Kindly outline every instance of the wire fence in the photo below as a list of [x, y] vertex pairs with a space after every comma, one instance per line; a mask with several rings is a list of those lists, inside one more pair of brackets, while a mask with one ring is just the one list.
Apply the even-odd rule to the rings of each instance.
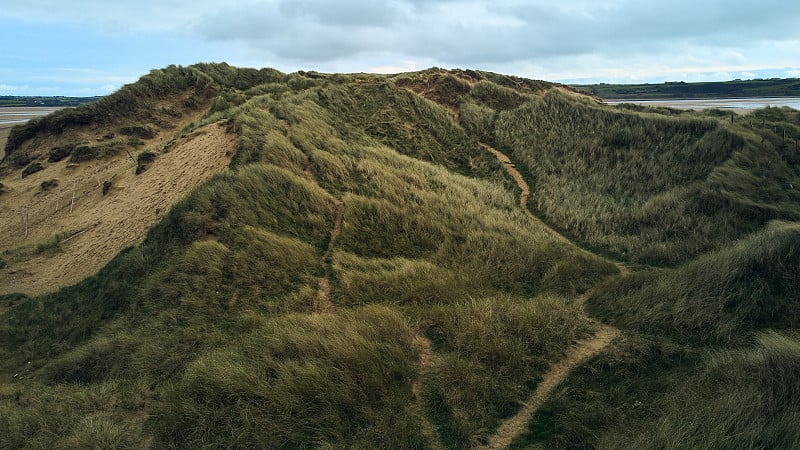
[[88, 175], [81, 180], [77, 180], [63, 188], [57, 188], [47, 192], [41, 201], [37, 201], [35, 206], [18, 204], [15, 212], [20, 218], [20, 227], [19, 235], [24, 241], [37, 228], [53, 220], [59, 215], [75, 213], [85, 200], [94, 195], [103, 195], [104, 183], [110, 182], [121, 173], [135, 165], [131, 160], [121, 158], [102, 164], [96, 162], [94, 175]]

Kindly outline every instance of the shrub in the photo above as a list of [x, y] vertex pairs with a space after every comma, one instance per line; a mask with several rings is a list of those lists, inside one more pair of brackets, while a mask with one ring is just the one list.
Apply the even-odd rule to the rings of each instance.
[[17, 152], [10, 154], [6, 153], [8, 159], [11, 163], [14, 168], [21, 168], [29, 164], [32, 160], [32, 159], [27, 152], [23, 153], [19, 152]]
[[70, 159], [71, 162], [78, 163], [98, 158], [99, 153], [97, 148], [86, 146], [77, 146], [74, 150]]
[[42, 182], [41, 185], [41, 189], [42, 191], [46, 191], [58, 186], [58, 180], [54, 179], [50, 179], [52, 180], [47, 180]]
[[131, 137], [143, 139], [148, 139], [152, 138], [156, 136], [156, 132], [150, 128], [145, 126], [138, 125], [134, 126], [122, 127], [120, 130], [120, 134]]
[[157, 155], [154, 153], [149, 151], [145, 151], [138, 154], [137, 159], [136, 175], [140, 174], [145, 171], [146, 171], [150, 163], [151, 163], [155, 160]]
[[22, 178], [25, 178], [30, 175], [39, 171], [43, 170], [44, 168], [40, 163], [36, 162], [35, 162], [33, 163], [32, 163], [22, 171]]
[[60, 161], [68, 156], [73, 152], [75, 148], [75, 144], [68, 144], [66, 145], [52, 148], [49, 152], [48, 162], [56, 162]]

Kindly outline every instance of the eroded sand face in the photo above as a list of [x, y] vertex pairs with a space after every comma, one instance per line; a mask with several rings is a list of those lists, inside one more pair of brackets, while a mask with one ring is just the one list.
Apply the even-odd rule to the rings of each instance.
[[[25, 179], [7, 179], [3, 181], [14, 196], [0, 196], [0, 251], [34, 246], [59, 234], [70, 238], [62, 242], [57, 253], [21, 257], [7, 256], [8, 267], [0, 270], [0, 294], [20, 292], [30, 295], [46, 293], [76, 283], [98, 271], [123, 249], [141, 242], [149, 229], [162, 218], [172, 205], [212, 175], [226, 168], [235, 149], [236, 135], [227, 133], [223, 123], [206, 125], [178, 141], [166, 153], [161, 153], [145, 172], [135, 176], [135, 165], [126, 152], [109, 159], [87, 162], [76, 167], [64, 161], [50, 165]], [[47, 192], [40, 190], [41, 181], [59, 179], [59, 186]], [[102, 195], [102, 183], [111, 179], [112, 187], [106, 195]], [[24, 209], [28, 211], [28, 238], [24, 236]], [[73, 192], [77, 201], [71, 203]]]

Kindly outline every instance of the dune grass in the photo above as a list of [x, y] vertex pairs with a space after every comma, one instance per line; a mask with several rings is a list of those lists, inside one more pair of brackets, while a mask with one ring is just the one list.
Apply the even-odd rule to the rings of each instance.
[[[119, 447], [174, 446], [425, 448], [460, 446], [485, 439], [504, 416], [514, 413], [544, 370], [573, 342], [593, 329], [569, 299], [617, 269], [556, 240], [517, 207], [509, 179], [495, 159], [454, 121], [451, 111], [382, 77], [371, 83], [355, 83], [356, 76], [232, 72], [224, 67], [198, 65], [188, 69], [169, 68], [124, 91], [171, 89], [212, 89], [208, 115], [194, 125], [222, 120], [241, 136], [230, 170], [211, 178], [172, 209], [141, 246], [126, 250], [96, 275], [72, 287], [13, 308], [0, 317], [0, 367], [10, 378], [2, 382], [2, 423], [8, 424], [7, 444], [80, 446], [91, 441]], [[412, 344], [419, 332], [434, 340], [434, 365], [422, 375], [419, 349]], [[319, 277], [330, 272], [332, 313], [317, 314]], [[328, 267], [326, 259], [337, 200], [344, 204], [342, 229]], [[47, 427], [30, 425], [50, 415], [58, 415]], [[420, 382], [421, 402], [412, 393], [412, 383]], [[85, 408], [87, 395], [97, 397], [95, 408]], [[37, 404], [18, 402], [17, 391]], [[266, 77], [264, 85], [252, 86], [252, 78]], [[491, 99], [491, 88], [483, 86], [485, 102]], [[440, 438], [434, 429], [450, 429]]]
[[500, 113], [495, 125], [498, 145], [511, 150], [512, 159], [521, 163], [529, 174], [532, 190], [529, 206], [548, 222], [586, 244], [625, 259], [646, 264], [673, 265], [704, 252], [721, 247], [777, 218], [796, 220], [798, 215], [796, 191], [786, 188], [800, 181], [797, 172], [786, 159], [788, 149], [775, 147], [769, 140], [759, 141], [754, 130], [743, 126], [730, 126], [716, 117], [690, 115], [664, 116], [648, 110], [640, 112], [604, 107], [551, 90], [551, 92], [514, 110]]
[[658, 419], [647, 423], [633, 434], [629, 427], [613, 429], [599, 444], [599, 448], [616, 448], [631, 446], [644, 449], [667, 448], [794, 448], [800, 445], [800, 432], [796, 425], [800, 415], [800, 384], [796, 375], [800, 367], [800, 344], [796, 336], [771, 332], [760, 335], [756, 347], [725, 352], [713, 355], [699, 374], [693, 377], [666, 401]]
[[797, 300], [800, 296], [800, 281], [797, 268], [800, 263], [800, 227], [797, 223], [773, 222], [763, 230], [744, 239], [731, 247], [704, 255], [678, 268], [653, 270], [610, 282], [600, 288], [588, 304], [591, 310], [621, 327], [672, 336], [681, 340], [729, 345], [746, 340], [753, 331], [768, 328], [796, 328], [800, 322], [797, 312]]
[[[800, 132], [794, 111], [767, 109], [728, 125], [727, 116], [604, 106], [553, 89], [552, 84], [477, 71], [436, 69], [401, 75], [293, 73], [204, 64], [158, 70], [94, 105], [71, 110], [16, 131], [12, 148], [34, 145], [28, 138], [86, 124], [138, 127], [154, 97], [172, 98], [181, 105], [158, 114], [175, 115], [190, 107], [205, 115], [175, 134], [176, 138], [204, 124], [222, 121], [239, 138], [230, 169], [208, 180], [175, 206], [138, 247], [125, 250], [96, 275], [56, 293], [22, 302], [0, 316], [0, 448], [108, 447], [363, 448], [464, 448], [485, 442], [502, 420], [514, 414], [552, 364], [596, 328], [574, 299], [593, 288], [589, 310], [627, 331], [613, 347], [576, 370], [554, 393], [513, 448], [619, 446], [640, 430], [657, 435], [654, 446], [784, 445], [796, 443], [787, 425], [796, 417], [795, 386], [787, 374], [794, 370], [798, 255], [796, 168], [800, 153], [783, 134]], [[531, 211], [586, 246], [629, 261], [670, 266], [617, 277], [615, 265], [552, 236], [537, 219], [519, 208], [515, 183], [481, 141], [507, 150], [532, 185]], [[728, 407], [766, 412], [756, 428], [731, 439], [730, 428], [758, 417], [749, 412], [725, 416]], [[749, 339], [773, 327], [788, 334], [763, 334], [755, 348]], [[332, 239], [338, 207], [342, 212], [340, 235]], [[321, 296], [331, 305], [320, 312]], [[428, 355], [419, 342], [431, 342]]]

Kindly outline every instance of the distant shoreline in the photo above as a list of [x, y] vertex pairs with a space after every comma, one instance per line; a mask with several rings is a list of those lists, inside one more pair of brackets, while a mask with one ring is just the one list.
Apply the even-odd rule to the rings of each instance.
[[635, 104], [645, 106], [656, 106], [669, 107], [679, 109], [695, 110], [710, 109], [721, 109], [730, 110], [738, 112], [746, 112], [767, 107], [767, 106], [778, 107], [786, 106], [791, 108], [800, 110], [800, 97], [739, 97], [737, 98], [711, 98], [689, 99], [677, 98], [679, 99], [604, 99], [603, 102], [609, 105], [630, 104]]

